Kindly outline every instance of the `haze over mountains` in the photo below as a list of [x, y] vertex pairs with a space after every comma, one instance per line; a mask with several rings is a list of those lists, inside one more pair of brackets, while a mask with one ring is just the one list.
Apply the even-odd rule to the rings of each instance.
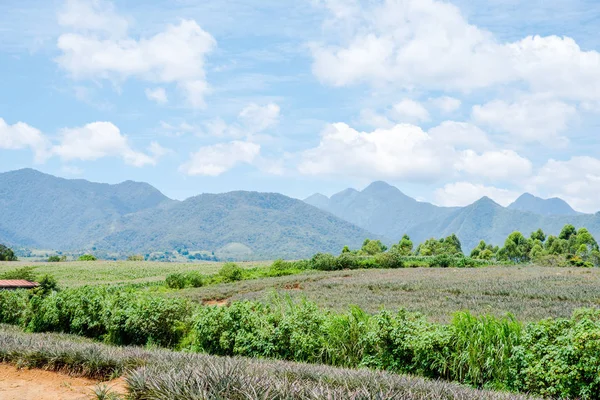
[[566, 223], [587, 227], [594, 235], [600, 235], [600, 216], [578, 213], [560, 199], [542, 200], [526, 193], [506, 209], [486, 197], [466, 207], [440, 207], [413, 199], [394, 187], [383, 182], [375, 182], [362, 191], [348, 189], [329, 197], [317, 194], [302, 201], [279, 194], [238, 191], [221, 194], [204, 194], [181, 201], [171, 200], [149, 184], [129, 181], [115, 185], [59, 178], [30, 169], [0, 173], [0, 242], [19, 247], [68, 251], [96, 250], [123, 254], [146, 253], [186, 248], [191, 251], [228, 252], [232, 250], [242, 258], [292, 258], [307, 257], [317, 252], [339, 253], [345, 244], [357, 249], [365, 238], [380, 238], [389, 243], [396, 242], [407, 232], [415, 242], [456, 233], [462, 242], [464, 251], [468, 252], [482, 239], [495, 244], [502, 244], [507, 235], [517, 229], [527, 234], [539, 228], [556, 235]]

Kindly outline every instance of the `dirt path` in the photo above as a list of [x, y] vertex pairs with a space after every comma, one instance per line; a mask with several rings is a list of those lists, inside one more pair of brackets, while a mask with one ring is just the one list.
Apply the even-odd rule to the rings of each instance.
[[[73, 377], [59, 373], [34, 369], [18, 369], [12, 365], [0, 364], [0, 400], [84, 400], [93, 399], [93, 389], [98, 383], [98, 381], [83, 378]], [[114, 381], [105, 383], [110, 387], [113, 387], [113, 391], [123, 393], [123, 381], [119, 379]]]

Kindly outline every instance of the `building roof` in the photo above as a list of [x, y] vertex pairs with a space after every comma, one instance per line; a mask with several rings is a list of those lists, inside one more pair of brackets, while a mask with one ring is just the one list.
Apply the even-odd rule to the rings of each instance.
[[38, 286], [39, 286], [39, 284], [34, 282], [32, 282], [25, 280], [0, 280], [0, 288], [34, 288]]

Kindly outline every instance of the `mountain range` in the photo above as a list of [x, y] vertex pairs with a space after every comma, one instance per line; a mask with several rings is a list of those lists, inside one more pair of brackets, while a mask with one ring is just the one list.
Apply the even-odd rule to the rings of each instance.
[[220, 194], [205, 194], [182, 201], [171, 200], [153, 187], [145, 183], [128, 182], [112, 185], [58, 178], [29, 168], [0, 174], [0, 243], [33, 248], [69, 251], [94, 250], [126, 254], [187, 249], [194, 251], [225, 252], [245, 258], [309, 257], [316, 252], [339, 252], [345, 244], [359, 248], [364, 239], [373, 235], [359, 227], [301, 201], [275, 193], [235, 192]]
[[398, 189], [384, 182], [374, 182], [362, 191], [347, 189], [328, 197], [317, 193], [305, 199], [306, 202], [351, 222], [373, 233], [396, 241], [406, 232], [416, 244], [432, 237], [445, 237], [455, 232], [463, 244], [463, 251], [468, 251], [477, 245], [480, 240], [500, 246], [511, 232], [518, 230], [527, 235], [540, 227], [549, 234], [558, 234], [565, 224], [570, 223], [578, 227], [587, 227], [594, 236], [600, 235], [600, 215], [584, 214], [574, 211], [567, 203], [560, 199], [542, 199], [526, 193], [506, 208], [485, 197], [466, 207], [441, 207], [425, 202], [420, 202], [404, 194]]
[[101, 251], [121, 254], [146, 253], [183, 249], [213, 252], [235, 258], [251, 259], [308, 257], [317, 252], [337, 253], [346, 245], [358, 249], [365, 238], [378, 238], [388, 243], [396, 242], [407, 232], [416, 244], [431, 237], [441, 237], [456, 233], [463, 244], [463, 250], [468, 251], [482, 239], [499, 246], [512, 231], [519, 230], [526, 234], [542, 227], [547, 233], [557, 234], [566, 223], [586, 227], [595, 235], [600, 236], [600, 215], [580, 214], [560, 199], [541, 199], [526, 193], [508, 207], [503, 207], [486, 197], [466, 207], [441, 207], [413, 199], [385, 182], [374, 182], [362, 191], [347, 189], [330, 197], [318, 193], [302, 201], [279, 194], [238, 191], [220, 194], [204, 194], [180, 201], [170, 199], [149, 184], [129, 181], [114, 185], [59, 178], [30, 169], [0, 173], [0, 242], [16, 247], [69, 251]]

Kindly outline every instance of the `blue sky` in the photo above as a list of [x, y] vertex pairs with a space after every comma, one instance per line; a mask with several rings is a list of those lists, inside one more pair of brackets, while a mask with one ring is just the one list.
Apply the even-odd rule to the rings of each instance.
[[526, 190], [542, 197], [561, 196], [582, 212], [599, 211], [600, 169], [598, 130], [600, 123], [600, 2], [589, 0], [570, 1], [462, 0], [447, 2], [428, 0], [353, 1], [349, 0], [249, 1], [152, 1], [59, 0], [3, 0], [0, 11], [0, 172], [29, 166], [59, 176], [114, 183], [129, 179], [149, 182], [169, 196], [181, 199], [200, 193], [239, 190], [278, 191], [301, 199], [317, 191], [329, 195], [347, 187], [362, 188], [375, 179], [390, 182], [411, 196], [442, 205], [466, 205], [486, 194], [505, 206]]

